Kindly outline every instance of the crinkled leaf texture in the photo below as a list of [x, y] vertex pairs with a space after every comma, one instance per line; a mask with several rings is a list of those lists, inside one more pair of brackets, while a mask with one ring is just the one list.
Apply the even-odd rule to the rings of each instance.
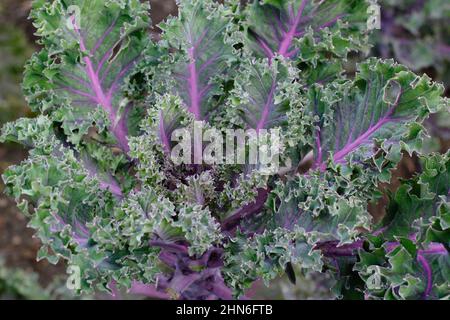
[[383, 62], [375, 59], [371, 59], [359, 66], [359, 71], [354, 80], [347, 82], [333, 82], [326, 87], [311, 91], [311, 107], [319, 119], [315, 140], [315, 167], [323, 169], [326, 165], [326, 161], [331, 152], [334, 164], [345, 162], [346, 157], [352, 157], [352, 162], [358, 163], [375, 156], [379, 149], [385, 150], [387, 159], [396, 157], [389, 154], [391, 149], [401, 145], [408, 152], [416, 151], [418, 147], [416, 139], [420, 137], [420, 128], [415, 122], [421, 122], [430, 112], [434, 112], [441, 107], [440, 97], [441, 89], [438, 85], [431, 83], [427, 76], [420, 77], [408, 71], [402, 66], [390, 61]]
[[[43, 50], [33, 56], [25, 71], [24, 90], [29, 103], [40, 116], [8, 124], [2, 129], [1, 141], [19, 142], [31, 149], [29, 159], [8, 169], [3, 176], [7, 193], [17, 200], [43, 244], [38, 256], [56, 262], [60, 257], [81, 268], [81, 291], [104, 290], [120, 298], [121, 292], [165, 299], [229, 299], [243, 296], [255, 280], [262, 279], [267, 283], [287, 271], [295, 281], [294, 263], [301, 272], [327, 272], [336, 277], [335, 293], [346, 298], [349, 289], [368, 298], [448, 298], [448, 156], [423, 156], [423, 174], [403, 183], [391, 198], [385, 219], [377, 226], [367, 210], [368, 202], [380, 196], [379, 183], [388, 182], [403, 152], [421, 153], [421, 142], [426, 133], [421, 124], [431, 113], [449, 106], [441, 86], [416, 75], [390, 60], [370, 59], [360, 64], [356, 75], [347, 75], [343, 66], [349, 52], [367, 48], [367, 1], [250, 1], [246, 6], [232, 0], [221, 3], [211, 0], [179, 1], [179, 15], [162, 23], [160, 41], [152, 40], [147, 31], [150, 24], [148, 6], [136, 0], [51, 0], [35, 0], [32, 15]], [[176, 129], [185, 128], [190, 132], [200, 123], [206, 128], [252, 130], [280, 129], [279, 154], [286, 166], [268, 175], [257, 165], [237, 164], [175, 163], [169, 155], [178, 142], [171, 139]], [[379, 290], [371, 286], [374, 271], [384, 286]]]
[[54, 118], [60, 121], [65, 132], [73, 142], [85, 134], [94, 121], [98, 127], [110, 127], [110, 132], [116, 139], [118, 145], [127, 153], [128, 149], [127, 135], [129, 131], [128, 122], [134, 106], [122, 91], [127, 76], [139, 60], [148, 40], [146, 29], [149, 23], [146, 6], [140, 5], [138, 1], [53, 1], [49, 2], [41, 0], [33, 3], [32, 17], [41, 43], [45, 48], [34, 55], [27, 67], [24, 83], [25, 92], [32, 107], [41, 112], [52, 113]]
[[167, 85], [173, 86], [174, 93], [181, 97], [188, 111], [192, 113], [197, 120], [209, 119], [216, 105], [213, 97], [222, 94], [222, 86], [226, 79], [231, 73], [231, 66], [236, 58], [232, 54], [232, 47], [227, 42], [227, 32], [230, 25], [230, 17], [226, 15], [224, 7], [208, 2], [195, 0], [180, 2], [180, 13], [178, 18], [171, 19], [160, 26], [163, 30], [163, 40], [167, 41], [169, 48], [175, 52], [170, 56], [171, 61], [168, 72]]
[[270, 59], [277, 55], [289, 58], [296, 57], [301, 49], [296, 45], [296, 41], [308, 34], [312, 33], [316, 42], [320, 42], [328, 37], [332, 37], [336, 53], [341, 50], [346, 51], [359, 42], [359, 38], [364, 35], [364, 30], [367, 25], [367, 11], [369, 3], [365, 1], [343, 0], [318, 1], [308, 0], [297, 0], [275, 1], [268, 0], [259, 2], [255, 0], [246, 10], [247, 19], [245, 24], [247, 31], [246, 35], [248, 46], [259, 56], [266, 57]]
[[355, 265], [355, 269], [365, 279], [369, 278], [373, 285], [366, 287], [366, 296], [375, 299], [449, 299], [449, 268], [450, 264], [449, 249], [450, 230], [448, 226], [450, 198], [450, 186], [449, 179], [450, 169], [449, 152], [445, 155], [435, 155], [423, 159], [424, 170], [421, 175], [403, 184], [391, 199], [386, 218], [382, 222], [382, 231], [376, 236], [369, 238], [370, 245], [359, 253], [360, 261]]

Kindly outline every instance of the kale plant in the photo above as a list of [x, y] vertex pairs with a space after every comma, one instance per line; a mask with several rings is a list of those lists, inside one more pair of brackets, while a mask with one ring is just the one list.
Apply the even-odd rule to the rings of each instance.
[[[446, 95], [450, 94], [450, 25], [446, 22], [450, 16], [450, 2], [443, 0], [424, 1], [420, 0], [380, 0], [381, 10], [381, 29], [373, 34], [374, 48], [374, 54], [383, 58], [394, 58], [415, 72], [426, 72], [435, 80], [442, 81], [446, 89]], [[425, 123], [435, 139], [427, 143], [429, 148], [439, 149], [439, 143], [442, 151], [448, 148], [448, 141], [450, 137], [450, 109], [449, 108], [431, 116]]]
[[227, 299], [245, 297], [246, 289], [259, 279], [267, 283], [285, 272], [295, 281], [295, 272], [328, 272], [335, 280], [334, 291], [338, 297], [356, 296], [376, 299], [449, 298], [449, 155], [422, 155], [423, 173], [403, 183], [398, 192], [392, 195], [385, 219], [374, 222], [366, 207], [381, 196], [380, 184], [388, 182], [403, 153], [420, 153], [426, 131], [421, 123], [432, 114], [448, 106], [448, 100], [442, 97], [443, 87], [391, 60], [370, 59], [358, 65], [356, 75], [344, 71], [349, 53], [367, 50], [374, 2], [359, 0], [267, 0], [250, 2], [199, 0], [179, 1], [179, 15], [159, 25], [163, 35], [157, 40], [150, 37], [149, 6], [137, 0], [34, 0], [32, 14], [42, 50], [34, 55], [26, 67], [23, 86], [29, 105], [40, 115], [34, 119], [22, 119], [3, 128], [2, 140], [19, 142], [31, 148], [28, 160], [9, 169], [3, 176], [8, 194], [16, 198], [42, 242], [38, 258], [57, 262], [61, 257], [80, 270], [80, 291], [105, 290], [115, 294], [119, 289], [156, 298], [187, 299]]

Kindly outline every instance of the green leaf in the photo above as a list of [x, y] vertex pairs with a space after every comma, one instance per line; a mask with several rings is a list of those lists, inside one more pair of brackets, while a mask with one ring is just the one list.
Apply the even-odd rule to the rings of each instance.
[[61, 122], [65, 133], [73, 143], [78, 144], [83, 136], [93, 124], [103, 129], [107, 127], [125, 153], [128, 152], [128, 117], [134, 106], [130, 104], [122, 90], [125, 80], [141, 57], [141, 53], [148, 44], [146, 29], [149, 25], [148, 6], [142, 5], [136, 0], [109, 1], [99, 0], [88, 1], [82, 0], [61, 1], [57, 0], [50, 2], [39, 0], [33, 3], [32, 17], [43, 49], [34, 55], [26, 69], [24, 81], [24, 91], [30, 105], [34, 110], [50, 114], [53, 121]]
[[277, 55], [287, 58], [293, 58], [298, 56], [302, 48], [295, 42], [308, 34], [314, 37], [318, 43], [329, 40], [332, 45], [330, 51], [337, 54], [344, 54], [353, 49], [360, 48], [367, 28], [368, 14], [368, 2], [364, 1], [344, 0], [328, 1], [290, 0], [278, 0], [276, 1], [254, 1], [248, 5], [245, 11], [245, 19], [243, 23], [245, 28], [245, 43], [249, 50], [259, 57], [265, 57], [271, 59]]

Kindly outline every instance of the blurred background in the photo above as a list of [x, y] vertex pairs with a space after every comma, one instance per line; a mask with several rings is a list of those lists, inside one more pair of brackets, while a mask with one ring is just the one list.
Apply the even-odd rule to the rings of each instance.
[[[450, 95], [450, 0], [382, 0], [382, 29], [374, 33], [371, 40], [374, 46], [370, 55], [386, 58], [393, 58], [420, 74], [425, 73], [446, 86], [446, 96]], [[36, 262], [36, 255], [40, 240], [33, 238], [33, 231], [27, 227], [27, 219], [18, 212], [14, 202], [2, 194], [3, 186], [0, 178], [0, 299], [76, 299], [65, 287], [65, 267], [62, 262], [54, 266], [45, 261]], [[5, 123], [21, 117], [32, 117], [21, 92], [21, 82], [24, 65], [34, 51], [40, 50], [35, 41], [33, 25], [28, 19], [32, 0], [0, 0], [0, 127]], [[250, 293], [254, 298], [269, 299], [329, 299], [334, 298], [328, 289], [331, 280], [326, 276], [317, 274], [310, 274], [298, 278], [297, 285], [292, 285], [285, 278], [281, 278], [269, 288], [257, 283]], [[445, 152], [450, 148], [450, 112], [447, 110], [429, 119], [427, 125], [431, 136], [425, 143], [426, 151]], [[19, 146], [0, 144], [0, 176], [8, 166], [21, 162], [27, 157], [27, 151]], [[406, 156], [398, 168], [391, 183], [382, 187], [389, 190], [396, 190], [398, 178], [411, 176], [420, 169], [417, 159]], [[177, 13], [175, 0], [150, 0], [152, 7], [152, 21], [156, 25], [168, 15]], [[376, 220], [383, 216], [385, 200], [381, 200], [378, 204], [370, 204], [370, 210]], [[365, 57], [355, 56], [353, 63]], [[87, 299], [96, 297], [82, 297]]]

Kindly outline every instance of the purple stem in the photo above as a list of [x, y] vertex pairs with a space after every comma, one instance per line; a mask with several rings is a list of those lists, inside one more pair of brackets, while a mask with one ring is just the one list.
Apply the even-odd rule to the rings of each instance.
[[213, 293], [219, 298], [223, 300], [232, 300], [233, 298], [232, 290], [225, 285], [222, 280], [222, 282], [219, 282], [213, 285], [212, 292]]
[[159, 256], [160, 261], [166, 264], [172, 268], [175, 268], [178, 258], [176, 254], [166, 251], [162, 251]]
[[365, 240], [358, 240], [356, 242], [338, 247], [338, 242], [334, 241], [326, 242], [316, 245], [315, 250], [321, 250], [324, 255], [330, 257], [350, 257], [355, 255], [357, 250], [361, 248]]
[[220, 55], [221, 54], [217, 53], [214, 55], [206, 61], [203, 64], [199, 71], [199, 73], [201, 73], [205, 71], [206, 69], [207, 68], [214, 63], [220, 58]]
[[[99, 62], [96, 70], [96, 74], [99, 75], [104, 66], [105, 63], [107, 62], [114, 50], [115, 45], [114, 45], [108, 49], [101, 58]], [[104, 80], [109, 71], [109, 69], [110, 65], [109, 65], [103, 75], [102, 80]]]
[[425, 300], [429, 295], [431, 293], [432, 287], [432, 271], [427, 261], [423, 256], [419, 255], [418, 255], [417, 259], [418, 261], [421, 265], [423, 269], [427, 279], [427, 283], [424, 295]]
[[[74, 224], [75, 232], [72, 227], [72, 236], [76, 243], [81, 247], [85, 247], [87, 244], [89, 240], [89, 231], [84, 225], [77, 221], [76, 220]], [[65, 222], [63, 218], [56, 213], [52, 213], [52, 215], [61, 225], [66, 226], [71, 224]], [[58, 230], [53, 230], [54, 233]]]
[[167, 251], [175, 253], [182, 253], [187, 254], [188, 252], [188, 250], [186, 246], [181, 245], [164, 241], [160, 240], [153, 240], [148, 243], [152, 246], [154, 246], [159, 247]]
[[168, 137], [166, 133], [166, 130], [164, 122], [164, 116], [162, 110], [160, 110], [159, 115], [159, 134], [162, 144], [164, 150], [166, 154], [170, 154], [171, 150], [171, 145]]
[[116, 25], [118, 18], [118, 17], [114, 19], [114, 20], [110, 27], [108, 28], [97, 42], [94, 47], [91, 51], [91, 55], [94, 55], [103, 43], [106, 38], [112, 31]]
[[112, 280], [107, 286], [111, 291], [111, 295], [114, 300], [119, 300], [121, 299], [121, 295], [119, 290], [117, 288], [117, 284], [115, 280]]
[[115, 90], [117, 89], [119, 80], [122, 79], [125, 74], [133, 67], [135, 63], [139, 58], [139, 56], [138, 56], [134, 58], [126, 65], [124, 67], [119, 73], [116, 77], [112, 83], [110, 88], [108, 91], [107, 97], [110, 101], [112, 98], [112, 96]]
[[291, 28], [286, 34], [285, 38], [284, 39], [280, 45], [279, 50], [278, 49], [279, 54], [285, 57], [288, 52], [297, 31], [298, 26], [301, 20], [302, 15], [304, 10], [307, 3], [307, 0], [302, 0], [302, 3], [301, 3], [297, 14], [294, 20], [293, 24]]
[[297, 55], [300, 50], [297, 48], [295, 49], [294, 49], [287, 53], [286, 56], [287, 58], [291, 58]]
[[89, 176], [97, 178], [99, 182], [101, 191], [102, 190], [109, 190], [116, 198], [121, 199], [124, 197], [121, 186], [119, 184], [116, 180], [112, 175], [108, 174], [108, 180], [101, 179], [101, 178], [94, 164], [88, 159], [83, 159], [83, 161], [84, 165], [88, 172]]
[[253, 214], [258, 213], [262, 209], [264, 205], [267, 200], [269, 193], [269, 191], [265, 189], [259, 189], [257, 197], [255, 201], [243, 207], [222, 222], [222, 230], [226, 231], [230, 231], [234, 230], [239, 223], [241, 219]]
[[[126, 134], [121, 126], [117, 126], [117, 116], [111, 102], [111, 98], [106, 96], [97, 73], [94, 68], [92, 61], [88, 55], [84, 59], [86, 65], [84, 69], [90, 81], [91, 87], [96, 97], [96, 100], [101, 106], [108, 114], [112, 125], [112, 131], [116, 137], [122, 149], [127, 153], [129, 152], [128, 140]], [[88, 52], [84, 40], [79, 28], [75, 23], [74, 19], [73, 17], [72, 22], [75, 30], [79, 37], [81, 51]]]
[[190, 62], [188, 67], [190, 75], [188, 82], [189, 84], [189, 93], [191, 101], [191, 105], [190, 106], [189, 111], [194, 114], [196, 120], [201, 120], [200, 103], [200, 98], [198, 86], [198, 76], [196, 66], [195, 47], [193, 47], [188, 50], [188, 54], [190, 59]]
[[[335, 163], [342, 162], [343, 159], [371, 137], [372, 135], [384, 125], [388, 123], [393, 122], [400, 120], [401, 119], [395, 120], [397, 119], [390, 118], [394, 112], [396, 108], [401, 97], [402, 93], [400, 93], [397, 98], [395, 103], [389, 109], [386, 115], [382, 118], [374, 125], [370, 126], [365, 132], [352, 142], [348, 141], [346, 145], [342, 149], [335, 153], [333, 159]], [[322, 162], [319, 166], [315, 166], [324, 171], [326, 164]]]
[[256, 128], [256, 132], [259, 133], [261, 129], [263, 129], [265, 126], [268, 119], [273, 101], [274, 96], [277, 85], [276, 80], [273, 80], [271, 88], [267, 98], [266, 103], [262, 112], [261, 117], [258, 123]]
[[449, 253], [447, 251], [445, 247], [445, 246], [439, 243], [430, 243], [427, 249], [421, 250], [417, 253], [421, 255], [430, 254], [445, 255]]
[[121, 187], [116, 183], [118, 182], [112, 181], [110, 182], [100, 181], [100, 188], [103, 190], [108, 190], [117, 198], [123, 198], [123, 195]]
[[339, 150], [334, 156], [334, 162], [338, 163], [339, 162], [346, 156], [353, 151], [363, 143], [385, 124], [390, 122], [392, 120], [387, 117], [382, 118], [377, 124], [371, 127], [365, 132], [352, 142], [345, 145], [343, 149]]
[[318, 30], [321, 30], [327, 27], [329, 27], [336, 23], [337, 21], [338, 20], [344, 16], [343, 14], [337, 16], [336, 17], [329, 21], [325, 23], [318, 27]]
[[258, 43], [265, 53], [266, 55], [269, 59], [269, 64], [271, 64], [271, 62], [274, 56], [274, 54], [272, 50], [269, 46], [262, 38], [257, 35], [255, 35], [256, 39]]
[[178, 271], [175, 271], [175, 275], [171, 281], [170, 285], [170, 289], [172, 289], [176, 292], [180, 294], [181, 294], [197, 281], [201, 279], [201, 274], [199, 273], [191, 273], [187, 275], [184, 275], [180, 270], [176, 270]]
[[76, 81], [81, 85], [85, 87], [86, 89], [90, 89], [90, 84], [80, 77], [77, 76], [67, 72], [62, 72], [63, 76], [67, 78], [70, 78]]
[[76, 95], [82, 96], [88, 98], [91, 102], [92, 103], [98, 103], [98, 102], [97, 98], [87, 93], [80, 90], [75, 89], [65, 86], [64, 86], [59, 89], [70, 91], [68, 92], [70, 92]]
[[145, 296], [150, 298], [161, 299], [169, 299], [170, 297], [167, 293], [159, 291], [156, 286], [148, 284], [144, 284], [140, 282], [134, 281], [129, 291], [128, 292], [132, 294], [136, 294]]
[[[430, 243], [426, 249], [422, 249], [418, 250], [417, 255], [417, 261], [422, 267], [424, 271], [425, 275], [427, 279], [427, 283], [425, 291], [423, 295], [425, 300], [429, 296], [432, 290], [432, 270], [429, 264], [424, 255], [428, 254], [447, 255], [448, 253], [446, 249], [443, 244], [437, 243]], [[356, 254], [355, 250], [362, 248], [363, 240], [360, 240], [352, 244], [338, 247], [336, 241], [322, 243], [317, 245], [315, 249], [317, 250], [321, 250], [324, 255], [330, 257], [334, 259], [338, 257], [351, 257]], [[388, 242], [385, 246], [387, 252], [390, 252], [399, 246], [401, 244], [398, 242]]]

